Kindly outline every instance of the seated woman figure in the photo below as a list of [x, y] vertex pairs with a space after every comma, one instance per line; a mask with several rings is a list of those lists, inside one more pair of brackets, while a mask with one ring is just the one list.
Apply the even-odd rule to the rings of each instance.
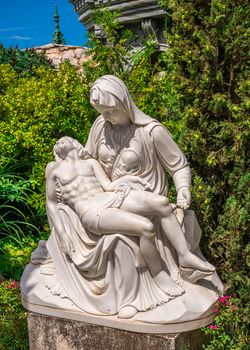
[[55, 154], [62, 161], [50, 163], [47, 168], [47, 191], [48, 209], [54, 218], [54, 226], [59, 236], [62, 248], [65, 253], [70, 253], [70, 241], [65, 234], [60, 220], [56, 213], [56, 207], [58, 200], [70, 206], [78, 216], [83, 226], [96, 235], [104, 235], [117, 233], [139, 237], [139, 246], [141, 254], [156, 284], [166, 293], [170, 296], [176, 296], [185, 292], [170, 277], [167, 272], [163, 269], [160, 256], [155, 244], [155, 229], [153, 223], [148, 217], [156, 216], [160, 218], [164, 233], [171, 241], [177, 251], [180, 265], [184, 267], [200, 270], [200, 278], [213, 273], [214, 267], [207, 262], [203, 261], [189, 251], [184, 235], [180, 227], [173, 236], [168, 223], [177, 220], [166, 197], [146, 191], [148, 183], [137, 176], [128, 175], [111, 182], [101, 165], [95, 159], [91, 159], [87, 152], [77, 141], [67, 137], [63, 137], [56, 144], [54, 148]]

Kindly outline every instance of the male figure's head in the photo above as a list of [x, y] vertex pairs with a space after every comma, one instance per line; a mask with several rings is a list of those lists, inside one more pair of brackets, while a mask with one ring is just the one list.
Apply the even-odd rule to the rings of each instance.
[[90, 158], [90, 157], [86, 149], [76, 140], [70, 137], [64, 136], [57, 141], [54, 147], [54, 153], [55, 159], [56, 161], [63, 160], [67, 157], [68, 153], [73, 150], [76, 150], [78, 155], [79, 159], [86, 159]]
[[54, 147], [54, 152], [55, 158], [64, 159], [65, 159], [68, 154], [71, 150], [75, 149], [75, 146], [74, 146], [71, 138], [67, 137], [61, 137], [56, 143]]

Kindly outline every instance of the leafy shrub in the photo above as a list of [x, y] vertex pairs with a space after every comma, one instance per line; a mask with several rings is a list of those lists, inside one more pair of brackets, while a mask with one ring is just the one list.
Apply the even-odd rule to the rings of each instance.
[[[13, 278], [18, 281], [19, 281], [23, 272], [25, 266], [29, 263], [31, 254], [37, 246], [39, 240], [42, 239], [41, 236], [37, 237], [30, 234], [25, 237], [18, 238], [18, 240], [14, 240], [11, 234], [8, 239], [0, 240], [0, 270], [5, 278]], [[46, 238], [46, 234], [43, 234], [43, 237]]]
[[27, 314], [24, 310], [21, 304], [20, 292], [20, 288], [19, 283], [14, 280], [10, 280], [3, 281], [0, 285], [0, 350], [28, 350], [29, 348], [27, 333], [27, 322], [26, 320]]
[[249, 349], [249, 345], [248, 340], [244, 332], [242, 334], [242, 324], [243, 320], [240, 316], [240, 314], [244, 313], [244, 309], [238, 312], [241, 307], [242, 309], [241, 301], [237, 296], [231, 297], [228, 295], [219, 297], [217, 304], [214, 310], [215, 316], [214, 322], [209, 326], [203, 328], [204, 333], [208, 336], [209, 342], [201, 348], [205, 350], [226, 350], [224, 349], [233, 350], [245, 350]]
[[172, 92], [179, 102], [180, 109], [179, 120], [184, 126], [179, 141], [191, 165], [193, 172], [193, 205], [199, 218], [205, 239], [203, 240], [206, 253], [218, 268], [219, 273], [229, 288], [238, 291], [242, 306], [237, 312], [243, 323], [235, 325], [242, 330], [235, 335], [241, 337], [242, 332], [246, 334], [249, 328], [249, 321], [246, 311], [249, 307], [249, 289], [250, 283], [247, 271], [249, 267], [249, 229], [248, 224], [250, 189], [249, 159], [247, 155], [249, 147], [249, 84], [248, 45], [250, 8], [247, 1], [241, 0], [236, 2], [211, 0], [205, 2], [193, 0], [178, 0], [164, 1], [160, 2], [165, 8], [167, 13], [166, 24], [166, 37], [170, 48], [166, 53], [173, 69], [167, 73], [168, 79], [172, 81]]
[[25, 164], [16, 163], [16, 159], [2, 159], [3, 163], [0, 163], [0, 272], [0, 283], [2, 280], [2, 275], [6, 278], [14, 278], [1, 283], [0, 286], [0, 350], [12, 350], [28, 349], [28, 339], [26, 319], [26, 314], [21, 305], [19, 284], [15, 281], [20, 279], [24, 266], [28, 264], [31, 252], [35, 249], [40, 235], [38, 230], [32, 223], [34, 220], [34, 216], [27, 205], [27, 199], [30, 192], [30, 181], [21, 176]]
[[26, 164], [16, 162], [16, 159], [5, 159], [2, 157], [0, 165], [0, 270], [1, 272], [0, 277], [12, 278], [0, 284], [0, 350], [15, 350], [28, 349], [28, 338], [26, 316], [21, 304], [19, 283], [14, 280], [20, 280], [24, 267], [28, 264], [31, 252], [34, 250], [41, 235], [35, 225], [31, 222], [35, 223], [34, 217], [27, 204], [27, 200], [31, 190], [30, 181], [21, 176]]
[[45, 55], [41, 53], [37, 53], [34, 49], [30, 49], [28, 48], [24, 50], [19, 50], [21, 49], [10, 47], [12, 48], [5, 48], [0, 43], [0, 64], [10, 64], [18, 74], [20, 76], [31, 75], [35, 75], [34, 69], [39, 68], [37, 67], [43, 66], [47, 67], [51, 66], [51, 61], [47, 59]]
[[2, 151], [1, 157], [8, 158], [15, 157], [16, 161], [20, 160], [29, 164], [30, 181], [32, 189], [37, 191], [31, 194], [29, 200], [29, 204], [38, 211], [41, 215], [45, 215], [45, 193], [44, 170], [47, 163], [53, 159], [53, 146], [57, 139], [65, 135], [73, 136], [84, 142], [93, 119], [89, 105], [88, 99], [89, 91], [77, 71], [75, 67], [65, 62], [58, 73], [54, 70], [46, 67], [41, 67], [36, 70], [36, 77], [17, 77], [13, 69], [8, 65], [0, 65], [0, 85], [4, 92], [0, 97], [0, 127], [2, 131], [0, 138], [0, 143]]
[[20, 240], [28, 234], [32, 232], [38, 234], [39, 232], [35, 225], [36, 225], [35, 217], [27, 204], [29, 196], [32, 193], [30, 180], [22, 176], [25, 168], [23, 163], [16, 162], [16, 159], [5, 159], [3, 156], [0, 162], [0, 243], [4, 240], [11, 241], [16, 244], [20, 244]]

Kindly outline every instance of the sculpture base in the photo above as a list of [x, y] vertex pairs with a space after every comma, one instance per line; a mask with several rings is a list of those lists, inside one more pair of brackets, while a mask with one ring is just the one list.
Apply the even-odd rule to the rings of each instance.
[[129, 350], [143, 350], [147, 349], [162, 350], [180, 350], [188, 348], [195, 350], [201, 349], [203, 342], [203, 337], [200, 330], [181, 333], [157, 334], [152, 334], [138, 333], [115, 329], [103, 326], [90, 324], [88, 323], [32, 313], [28, 316], [30, 350], [107, 350]]
[[[163, 334], [168, 333], [186, 332], [200, 328], [209, 324], [213, 322], [214, 318], [214, 314], [210, 313], [204, 317], [199, 319], [183, 322], [162, 324], [138, 322], [135, 318], [127, 319], [119, 319], [116, 315], [112, 316], [97, 316], [88, 314], [84, 312], [79, 312], [47, 307], [30, 303], [23, 300], [22, 301], [23, 306], [33, 314], [33, 313], [37, 315], [40, 314], [41, 317], [46, 316], [45, 315], [52, 319], [62, 319], [71, 321], [76, 322], [92, 324], [104, 327], [111, 327], [116, 329], [134, 332], [143, 333]], [[140, 316], [140, 312], [138, 315]]]
[[105, 316], [89, 314], [80, 309], [67, 298], [62, 298], [51, 293], [46, 287], [46, 282], [50, 276], [40, 275], [40, 265], [28, 264], [21, 279], [22, 299], [23, 306], [30, 312], [49, 316], [62, 318], [70, 320], [84, 322], [101, 326], [110, 327], [122, 330], [143, 333], [154, 333], [163, 334], [167, 333], [188, 332], [205, 326], [213, 322], [214, 316], [213, 310], [215, 306], [218, 296], [216, 292], [216, 286], [218, 288], [220, 281], [216, 274], [208, 280], [203, 280], [196, 284], [193, 284], [183, 281], [183, 287], [186, 292], [182, 295], [174, 299], [167, 303], [145, 312], [139, 312], [133, 317], [129, 319], [120, 319], [115, 315]]

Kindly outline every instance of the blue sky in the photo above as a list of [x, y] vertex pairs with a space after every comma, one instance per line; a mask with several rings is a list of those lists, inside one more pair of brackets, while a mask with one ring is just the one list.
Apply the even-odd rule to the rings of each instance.
[[63, 33], [66, 40], [66, 44], [71, 45], [78, 45], [82, 46], [86, 45], [87, 39], [87, 34], [83, 25], [78, 22], [78, 17], [72, 4], [67, 0], [42, 0], [38, 1], [34, 0], [0, 0], [0, 43], [4, 45], [4, 47], [17, 46], [22, 49], [23, 48], [45, 45], [52, 42], [52, 38], [54, 31], [54, 21], [53, 17], [54, 13], [54, 5], [57, 5], [60, 18], [60, 28]]

